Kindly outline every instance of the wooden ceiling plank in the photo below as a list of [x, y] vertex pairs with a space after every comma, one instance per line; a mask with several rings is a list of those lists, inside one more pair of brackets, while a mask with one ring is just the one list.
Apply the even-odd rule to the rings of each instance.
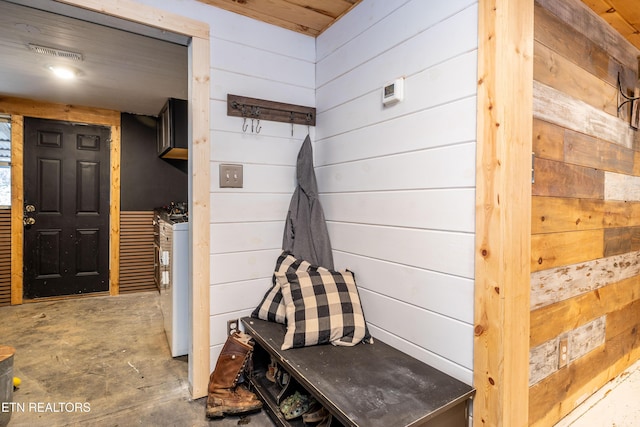
[[[332, 22], [333, 18], [317, 11], [294, 3], [286, 0], [261, 0], [259, 4], [261, 9], [266, 9], [264, 13], [269, 13], [283, 20], [316, 30], [320, 31]], [[248, 0], [246, 5], [258, 4], [258, 2], [253, 3]], [[316, 9], [321, 10], [321, 8]]]
[[632, 26], [637, 26], [640, 22], [640, 5], [637, 0], [609, 0], [609, 1], [618, 14], [619, 13], [622, 18]]
[[314, 37], [318, 35], [360, 2], [360, 0], [246, 0], [242, 2], [230, 0], [197, 0], [203, 3], [210, 5], [264, 22]]
[[264, 14], [241, 6], [230, 1], [222, 0], [197, 0], [203, 3], [225, 10], [270, 24], [314, 37], [320, 32], [317, 30], [311, 30], [300, 26], [293, 23], [282, 20], [276, 17]]
[[609, 0], [616, 12], [624, 22], [624, 29], [629, 32], [622, 33], [630, 42], [640, 49], [640, 6], [636, 0]]
[[624, 19], [621, 15], [616, 12], [612, 13], [607, 13], [600, 16], [615, 29], [624, 37], [628, 39], [628, 36], [635, 31]]
[[329, 24], [331, 18], [310, 10], [288, 3], [283, 0], [271, 0], [256, 2], [252, 2], [248, 0], [242, 4], [237, 3], [230, 0], [198, 0], [198, 1], [211, 5], [271, 24], [309, 35], [315, 36], [325, 27]]
[[325, 0], [320, 2], [316, 0], [286, 0], [290, 3], [312, 10], [335, 19], [341, 16], [344, 12], [352, 7], [352, 4], [343, 0]]

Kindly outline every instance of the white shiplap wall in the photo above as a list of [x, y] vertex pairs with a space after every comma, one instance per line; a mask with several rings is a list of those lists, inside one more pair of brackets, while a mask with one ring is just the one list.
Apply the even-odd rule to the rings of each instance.
[[[291, 126], [283, 123], [262, 122], [260, 134], [241, 131], [242, 119], [226, 116], [226, 97], [228, 93], [289, 103], [315, 106], [314, 80], [315, 76], [314, 39], [223, 11], [218, 11], [212, 15], [217, 18], [211, 25], [212, 98], [211, 249], [211, 278], [210, 323], [212, 352], [211, 365], [213, 370], [220, 347], [226, 339], [226, 321], [248, 315], [257, 306], [268, 287], [275, 263], [281, 249], [284, 221], [291, 196], [295, 186], [295, 161], [302, 141], [307, 131], [306, 127], [296, 126], [291, 138]], [[242, 163], [244, 170], [244, 187], [240, 189], [219, 189], [218, 168], [220, 163]]]
[[[226, 99], [227, 93], [315, 107], [315, 39], [191, 0], [167, 2], [162, 0], [140, 0], [159, 8], [210, 24], [211, 64], [211, 215], [210, 364], [213, 369], [222, 345], [226, 339], [226, 321], [249, 315], [258, 304], [269, 285], [277, 257], [281, 250], [284, 221], [295, 184], [295, 164], [298, 151], [307, 132], [307, 126], [296, 126], [292, 137], [290, 124], [261, 121], [261, 133], [242, 132], [242, 119], [226, 115]], [[218, 169], [220, 163], [242, 163], [244, 170], [244, 187], [240, 189], [220, 189]], [[312, 139], [316, 131], [311, 128]]]
[[[354, 270], [360, 290], [366, 317], [373, 335], [467, 383], [472, 384], [473, 354], [473, 310], [477, 41], [477, 0], [414, 0], [406, 1], [366, 0], [316, 39], [316, 96], [318, 121], [315, 144], [316, 174], [333, 247], [336, 267]], [[402, 103], [384, 108], [381, 102], [381, 86], [399, 77], [405, 77], [405, 98]]]
[[[311, 133], [314, 144], [316, 171], [337, 265], [355, 271], [367, 319], [375, 336], [469, 384], [472, 380], [473, 267], [477, 32], [477, 0], [365, 0], [316, 40], [194, 1], [137, 0], [147, 4], [209, 23], [211, 30], [211, 347], [211, 370], [226, 336], [226, 321], [250, 314], [267, 288], [281, 245], [283, 222], [295, 182], [295, 158], [307, 128], [298, 125], [292, 138], [290, 125], [263, 121], [261, 134], [241, 133], [241, 119], [226, 116], [226, 94], [230, 93], [318, 107], [318, 123]], [[218, 165], [226, 162], [244, 164], [244, 189], [219, 189]], [[380, 90], [384, 83], [401, 76], [405, 76], [405, 102], [389, 108], [381, 108]]]

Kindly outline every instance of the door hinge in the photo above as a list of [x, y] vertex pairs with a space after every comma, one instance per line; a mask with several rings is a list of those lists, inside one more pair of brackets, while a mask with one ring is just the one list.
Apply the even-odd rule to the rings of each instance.
[[535, 182], [535, 172], [534, 165], [535, 157], [535, 153], [532, 152], [531, 157], [531, 183], [534, 184]]

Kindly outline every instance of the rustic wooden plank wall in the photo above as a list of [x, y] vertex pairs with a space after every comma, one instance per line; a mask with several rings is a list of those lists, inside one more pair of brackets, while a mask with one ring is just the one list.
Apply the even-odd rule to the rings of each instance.
[[11, 209], [0, 209], [0, 307], [11, 305]]
[[153, 218], [153, 211], [121, 211], [120, 216], [120, 283], [119, 290], [121, 294], [128, 293], [149, 291], [157, 289], [154, 278], [154, 261]]
[[[577, 0], [566, 1], [536, 0], [534, 61], [533, 140], [535, 180], [532, 187], [530, 382], [529, 425], [553, 425], [592, 393], [640, 357], [640, 339], [636, 333], [640, 323], [640, 180], [639, 134], [628, 126], [628, 108], [617, 113], [617, 80], [619, 72], [624, 87], [632, 89], [637, 78], [636, 61], [639, 52]], [[561, 358], [563, 346], [567, 350], [565, 359]]]

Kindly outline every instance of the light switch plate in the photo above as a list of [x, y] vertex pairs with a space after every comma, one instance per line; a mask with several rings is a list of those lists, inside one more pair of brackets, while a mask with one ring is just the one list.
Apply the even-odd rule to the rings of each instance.
[[219, 169], [219, 184], [220, 188], [243, 188], [243, 165], [239, 164], [220, 164]]

